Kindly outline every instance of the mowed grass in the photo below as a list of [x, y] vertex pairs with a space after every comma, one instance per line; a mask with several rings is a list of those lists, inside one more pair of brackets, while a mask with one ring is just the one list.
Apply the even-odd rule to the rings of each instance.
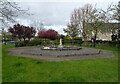
[[0, 84], [2, 81], [2, 45], [0, 43]]
[[113, 58], [105, 58], [87, 59], [73, 60], [67, 61], [53, 62], [40, 60], [36, 60], [28, 58], [18, 57], [13, 56], [6, 50], [14, 46], [6, 45], [8, 46], [3, 46], [3, 52], [2, 50], [3, 56], [2, 60], [3, 66], [2, 71], [3, 69], [2, 77], [2, 81], [5, 82], [117, 82], [118, 80], [118, 52], [117, 48], [107, 47], [98, 47], [96, 48], [108, 49], [113, 51], [115, 55]]

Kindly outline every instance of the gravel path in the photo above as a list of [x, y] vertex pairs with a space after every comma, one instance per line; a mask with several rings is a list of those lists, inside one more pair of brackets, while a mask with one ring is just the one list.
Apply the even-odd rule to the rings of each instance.
[[38, 47], [22, 47], [18, 48], [15, 48], [9, 49], [10, 53], [14, 55], [15, 56], [23, 57], [27, 57], [35, 59], [39, 59], [52, 61], [56, 61], [69, 60], [73, 60], [87, 58], [107, 58], [112, 57], [114, 56], [112, 52], [113, 51], [103, 50], [96, 49], [90, 48], [83, 48], [79, 50], [65, 50], [61, 51], [57, 50], [42, 50]]

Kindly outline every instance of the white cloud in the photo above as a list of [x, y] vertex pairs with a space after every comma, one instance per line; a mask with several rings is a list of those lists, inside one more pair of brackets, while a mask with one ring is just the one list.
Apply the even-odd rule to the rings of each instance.
[[9, 1], [22, 2], [84, 2], [82, 3], [87, 2], [88, 3], [97, 2], [95, 3], [100, 2], [118, 2], [118, 0], [105, 0], [107, 1], [103, 0], [81, 0], [83, 1], [79, 0], [11, 0]]
[[22, 25], [29, 26], [31, 22], [31, 20], [27, 19], [28, 20], [24, 19], [19, 19], [21, 18], [17, 19], [17, 22]]
[[66, 35], [63, 30], [65, 28], [67, 28], [67, 26], [61, 25], [52, 25], [50, 26], [45, 26], [43, 27], [47, 29], [51, 29], [51, 28], [57, 31], [57, 33], [58, 31], [60, 35], [61, 34]]
[[59, 33], [64, 34], [63, 30], [64, 26], [66, 29], [66, 26], [69, 20], [71, 12], [76, 8], [80, 7], [87, 3], [90, 3], [94, 5], [97, 4], [97, 8], [99, 8], [106, 9], [111, 2], [117, 3], [120, 0], [10, 0], [13, 1], [18, 2], [21, 8], [22, 6], [22, 9], [26, 9], [29, 8], [30, 10], [28, 11], [34, 14], [33, 16], [20, 16], [19, 20], [21, 24], [28, 25], [35, 21], [36, 20], [43, 22], [44, 22], [44, 25], [48, 28], [52, 28], [59, 32]]

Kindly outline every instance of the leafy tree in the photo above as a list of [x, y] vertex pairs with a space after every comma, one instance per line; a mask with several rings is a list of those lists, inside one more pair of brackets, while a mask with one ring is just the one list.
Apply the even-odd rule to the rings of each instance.
[[68, 24], [67, 29], [64, 29], [64, 32], [68, 34], [66, 35], [68, 35], [73, 39], [79, 35], [79, 29], [77, 24], [72, 22], [71, 22], [69, 23]]
[[52, 39], [56, 39], [58, 36], [58, 32], [52, 29], [50, 29], [46, 31], [47, 38]]
[[67, 25], [68, 28], [63, 30], [65, 31], [63, 32], [67, 33], [67, 35], [71, 37], [72, 41], [72, 44], [74, 44], [73, 41], [74, 43], [74, 38], [76, 38], [79, 34], [79, 29], [77, 24], [73, 22], [68, 23], [68, 27]]
[[56, 39], [58, 36], [58, 32], [52, 29], [46, 30], [47, 29], [42, 29], [42, 30], [38, 32], [38, 36], [41, 38], [52, 39]]
[[29, 40], [33, 37], [35, 36], [36, 31], [34, 27], [31, 27], [27, 26], [29, 27], [24, 27], [25, 31], [24, 30], [25, 35], [24, 33], [25, 38], [28, 38]]
[[42, 29], [38, 32], [38, 37], [42, 38], [46, 38], [46, 31], [48, 31], [44, 28]]
[[17, 24], [12, 27], [14, 28], [11, 27], [7, 30], [11, 33], [12, 33], [13, 36], [16, 37], [21, 41], [22, 37], [24, 40], [27, 38], [30, 40], [35, 34], [36, 32], [34, 28], [32, 27], [26, 26], [28, 27], [18, 24]]
[[14, 28], [11, 27], [7, 30], [11, 33], [12, 33], [13, 36], [16, 37], [21, 41], [23, 34], [24, 30], [23, 32], [23, 27], [19, 24], [17, 24], [12, 27]]

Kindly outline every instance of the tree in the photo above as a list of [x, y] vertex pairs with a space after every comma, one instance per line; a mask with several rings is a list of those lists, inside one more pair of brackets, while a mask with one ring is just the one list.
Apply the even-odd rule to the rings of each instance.
[[[20, 15], [31, 15], [26, 12], [29, 10], [23, 10], [19, 7], [17, 3], [11, 1], [5, 0], [0, 0], [0, 21], [1, 25], [0, 23], [1, 28], [0, 28], [2, 32], [2, 35], [5, 29], [5, 27], [9, 25], [10, 24], [7, 24], [12, 22], [13, 23], [17, 21], [14, 19]], [[5, 36], [1, 38], [7, 37], [6, 36], [5, 33], [4, 35], [1, 36]], [[6, 45], [6, 40], [5, 43]]]
[[[24, 33], [25, 38], [28, 38], [29, 40], [33, 37], [35, 36], [36, 32], [35, 28], [34, 27], [30, 27], [28, 26], [23, 28], [26, 30], [24, 31], [25, 35]], [[25, 39], [24, 38], [24, 40], [25, 40]]]
[[21, 24], [17, 24], [12, 27], [14, 28], [11, 27], [7, 30], [11, 33], [12, 33], [13, 36], [16, 37], [21, 41], [22, 38], [25, 40], [27, 37], [30, 41], [31, 38], [35, 36], [36, 30], [35, 32], [35, 28], [27, 26], [19, 25]]
[[38, 37], [41, 38], [46, 38], [46, 31], [48, 31], [44, 28], [42, 29], [38, 32]]
[[22, 14], [23, 16], [24, 14], [27, 15], [25, 14], [30, 15], [25, 11], [29, 11], [27, 10], [23, 10], [19, 7], [17, 3], [11, 1], [5, 0], [0, 0], [0, 21], [4, 24], [6, 25], [8, 22], [16, 22], [15, 19], [17, 17]]
[[[96, 41], [98, 33], [102, 33], [102, 28], [100, 27], [103, 27], [105, 21], [103, 19], [104, 16], [97, 8], [95, 12], [90, 14], [90, 19], [88, 23], [88, 24], [90, 28], [91, 33], [90, 31], [90, 33], [94, 36], [91, 37], [91, 40], [93, 43], [93, 47], [95, 47], [96, 43]], [[105, 28], [104, 29], [105, 31]], [[92, 41], [92, 40], [93, 40], [94, 41]]]
[[111, 12], [112, 10], [114, 14], [113, 15], [113, 19], [117, 20], [119, 24], [120, 22], [120, 2], [119, 0], [118, 5], [113, 5], [112, 9], [111, 7]]
[[44, 29], [44, 25], [43, 22], [39, 21], [40, 20], [36, 20], [32, 22], [34, 23], [30, 24], [35, 27], [37, 32], [42, 31], [40, 30]]
[[68, 34], [66, 35], [68, 35], [73, 39], [79, 35], [79, 29], [77, 24], [72, 22], [71, 22], [69, 23], [68, 24], [67, 29], [64, 29], [64, 32]]
[[19, 25], [21, 24], [17, 24], [12, 27], [14, 28], [10, 27], [8, 30], [11, 34], [12, 32], [13, 37], [16, 37], [21, 41], [23, 34], [24, 30], [23, 32], [23, 26]]
[[120, 49], [120, 2], [119, 0], [118, 5], [114, 5], [114, 7], [112, 8], [113, 14], [114, 12], [113, 17], [116, 21], [117, 19], [118, 25], [118, 46]]
[[56, 39], [58, 36], [58, 32], [52, 29], [50, 29], [46, 31], [47, 38], [52, 39]]
[[[117, 28], [120, 28], [120, 24], [119, 23], [120, 23], [120, 0], [117, 5], [112, 5], [112, 4], [110, 6], [109, 5], [106, 11], [103, 10], [101, 12], [103, 14], [104, 17], [103, 16], [105, 23], [107, 23], [107, 25], [106, 25], [106, 29], [108, 29], [111, 30], [112, 35], [111, 35], [112, 41], [114, 40], [114, 37], [117, 38], [119, 35], [118, 36], [114, 34], [116, 33]], [[119, 30], [119, 29], [118, 29]], [[118, 33], [119, 34], [119, 33]], [[119, 43], [119, 42], [118, 42]], [[118, 44], [119, 45], [119, 44]]]
[[95, 12], [96, 14], [97, 9], [95, 8], [90, 4], [88, 4], [84, 5], [84, 6], [77, 9], [74, 9], [74, 10], [71, 16], [72, 18], [71, 17], [70, 22], [73, 22], [79, 30], [76, 32], [80, 31], [78, 32], [83, 34], [82, 35], [86, 46], [86, 41], [87, 41], [91, 33], [90, 29], [88, 28], [90, 28], [88, 24], [91, 20], [92, 19], [90, 19], [92, 14], [93, 16]]
[[38, 36], [41, 38], [52, 39], [56, 39], [58, 36], [58, 32], [52, 29], [47, 29], [49, 30], [43, 29], [42, 30], [38, 32]]
[[111, 22], [113, 21], [111, 9], [112, 5], [111, 3], [106, 10], [102, 10], [102, 9], [99, 10], [97, 9], [96, 13], [92, 14], [90, 18], [91, 18], [90, 24], [92, 32], [94, 33], [94, 48], [96, 44], [95, 42], [97, 37], [98, 32], [99, 33], [104, 33], [105, 34], [109, 32], [112, 32], [113, 35], [111, 36], [114, 36], [114, 33], [116, 29], [116, 24]]

